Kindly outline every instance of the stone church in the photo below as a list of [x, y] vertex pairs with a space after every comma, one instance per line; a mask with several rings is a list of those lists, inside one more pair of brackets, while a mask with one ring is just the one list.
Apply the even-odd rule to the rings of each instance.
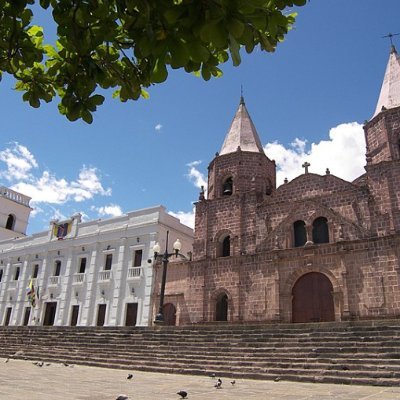
[[[202, 192], [196, 205], [195, 232], [192, 262], [169, 265], [164, 303], [168, 308], [167, 323], [178, 325], [216, 321], [247, 322], [317, 322], [399, 317], [400, 313], [400, 58], [392, 45], [389, 59], [375, 113], [371, 119], [365, 123], [366, 159], [365, 173], [352, 182], [338, 178], [327, 170], [325, 175], [310, 173], [305, 162], [305, 173], [276, 188], [276, 164], [264, 152], [258, 134], [242, 98], [220, 151], [210, 163], [208, 169], [208, 196]], [[154, 295], [155, 305], [158, 300], [161, 267], [159, 267]]]

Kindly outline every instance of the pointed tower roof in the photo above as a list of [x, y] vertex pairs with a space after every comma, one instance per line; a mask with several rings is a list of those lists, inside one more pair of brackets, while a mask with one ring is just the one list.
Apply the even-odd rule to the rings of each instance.
[[239, 146], [242, 151], [257, 152], [263, 153], [263, 148], [259, 136], [246, 108], [243, 96], [241, 96], [240, 103], [229, 130], [226, 136], [220, 152], [218, 153], [221, 155], [236, 152]]
[[392, 44], [388, 63], [387, 65], [385, 74], [378, 101], [375, 112], [373, 116], [374, 117], [383, 109], [387, 109], [394, 108], [400, 106], [400, 58], [394, 46]]

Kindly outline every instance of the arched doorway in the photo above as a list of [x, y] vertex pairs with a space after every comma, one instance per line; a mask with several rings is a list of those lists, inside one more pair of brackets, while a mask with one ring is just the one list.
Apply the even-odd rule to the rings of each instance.
[[11, 230], [15, 229], [14, 228], [15, 218], [12, 214], [9, 214], [7, 220], [6, 225], [6, 229]]
[[163, 305], [163, 309], [164, 325], [172, 326], [176, 325], [176, 308], [172, 303], [168, 303]]
[[297, 280], [292, 290], [292, 322], [298, 323], [335, 321], [333, 294], [333, 287], [331, 282], [323, 273], [312, 272], [304, 275]]
[[228, 319], [228, 296], [224, 293], [223, 293], [218, 296], [216, 303], [216, 321], [227, 321]]

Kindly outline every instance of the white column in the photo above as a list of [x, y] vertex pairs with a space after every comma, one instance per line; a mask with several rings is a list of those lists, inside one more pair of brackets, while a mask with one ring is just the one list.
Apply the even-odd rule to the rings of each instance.
[[95, 325], [96, 312], [96, 306], [97, 272], [97, 262], [98, 254], [102, 252], [99, 251], [99, 244], [95, 244], [91, 254], [89, 266], [86, 270], [86, 292], [82, 294], [83, 297], [80, 321], [80, 325], [85, 326], [91, 326]]
[[127, 261], [125, 260], [128, 246], [127, 245], [127, 238], [120, 238], [120, 243], [116, 263], [113, 267], [113, 287], [112, 296], [109, 303], [110, 305], [110, 309], [108, 315], [108, 320], [107, 325], [114, 326], [123, 325], [124, 312], [126, 292]]
[[63, 260], [64, 265], [61, 266], [60, 281], [60, 286], [58, 290], [59, 295], [57, 297], [58, 302], [57, 306], [58, 310], [57, 314], [57, 318], [54, 325], [61, 326], [68, 325], [68, 321], [69, 309], [71, 294], [71, 268], [73, 268], [72, 262], [73, 256], [73, 247], [69, 247], [66, 256]]
[[47, 252], [43, 254], [43, 259], [39, 266], [39, 272], [36, 283], [36, 290], [39, 290], [39, 298], [36, 299], [36, 306], [34, 310], [34, 314], [32, 318], [31, 316], [30, 323], [32, 325], [41, 325], [43, 321], [45, 309], [45, 303], [43, 297], [45, 297], [47, 288], [47, 281], [49, 274], [47, 270], [50, 266], [48, 259], [48, 254]]
[[154, 257], [153, 250], [152, 250], [157, 240], [157, 233], [153, 234], [150, 234], [145, 242], [145, 247], [143, 250], [143, 258], [142, 262], [144, 283], [141, 282], [140, 293], [139, 298], [142, 299], [138, 301], [138, 311], [137, 326], [150, 326], [152, 323], [151, 319], [152, 315], [152, 306], [151, 299], [153, 288], [155, 275], [154, 274], [153, 262], [148, 264], [147, 259], [153, 260]]
[[25, 307], [30, 306], [27, 296], [27, 291], [26, 289], [28, 285], [32, 272], [31, 268], [29, 268], [29, 261], [27, 256], [24, 261], [20, 265], [20, 274], [18, 282], [18, 286], [17, 290], [15, 294], [15, 298], [14, 302], [16, 303], [15, 308], [13, 312], [12, 325], [23, 325], [23, 319]]
[[2, 267], [4, 268], [4, 272], [1, 285], [1, 298], [2, 300], [0, 310], [0, 318], [1, 316], [0, 324], [4, 324], [5, 317], [6, 313], [6, 308], [12, 306], [12, 305], [9, 300], [8, 290], [7, 289], [9, 285], [11, 278], [10, 273], [11, 275], [11, 264], [10, 260], [3, 260], [3, 264], [4, 262], [6, 264]]

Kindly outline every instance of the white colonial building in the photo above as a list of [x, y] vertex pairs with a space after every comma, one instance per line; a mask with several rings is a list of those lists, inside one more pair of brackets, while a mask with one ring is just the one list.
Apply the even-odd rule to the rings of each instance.
[[[154, 275], [154, 258], [153, 247], [157, 241], [164, 250], [166, 237], [169, 230], [169, 251], [177, 238], [182, 242], [182, 253], [190, 257], [194, 231], [166, 212], [163, 205], [135, 211], [111, 219], [82, 222], [80, 213], [67, 220], [50, 222], [50, 230], [24, 237], [30, 210], [28, 198], [3, 187], [0, 202], [1, 227], [0, 232], [0, 279], [0, 323], [4, 325], [24, 325], [135, 326], [148, 326], [153, 319], [151, 299]], [[33, 286], [35, 298], [33, 307], [27, 295], [29, 286]], [[19, 231], [12, 234], [14, 227]], [[12, 215], [13, 226], [9, 221]]]

